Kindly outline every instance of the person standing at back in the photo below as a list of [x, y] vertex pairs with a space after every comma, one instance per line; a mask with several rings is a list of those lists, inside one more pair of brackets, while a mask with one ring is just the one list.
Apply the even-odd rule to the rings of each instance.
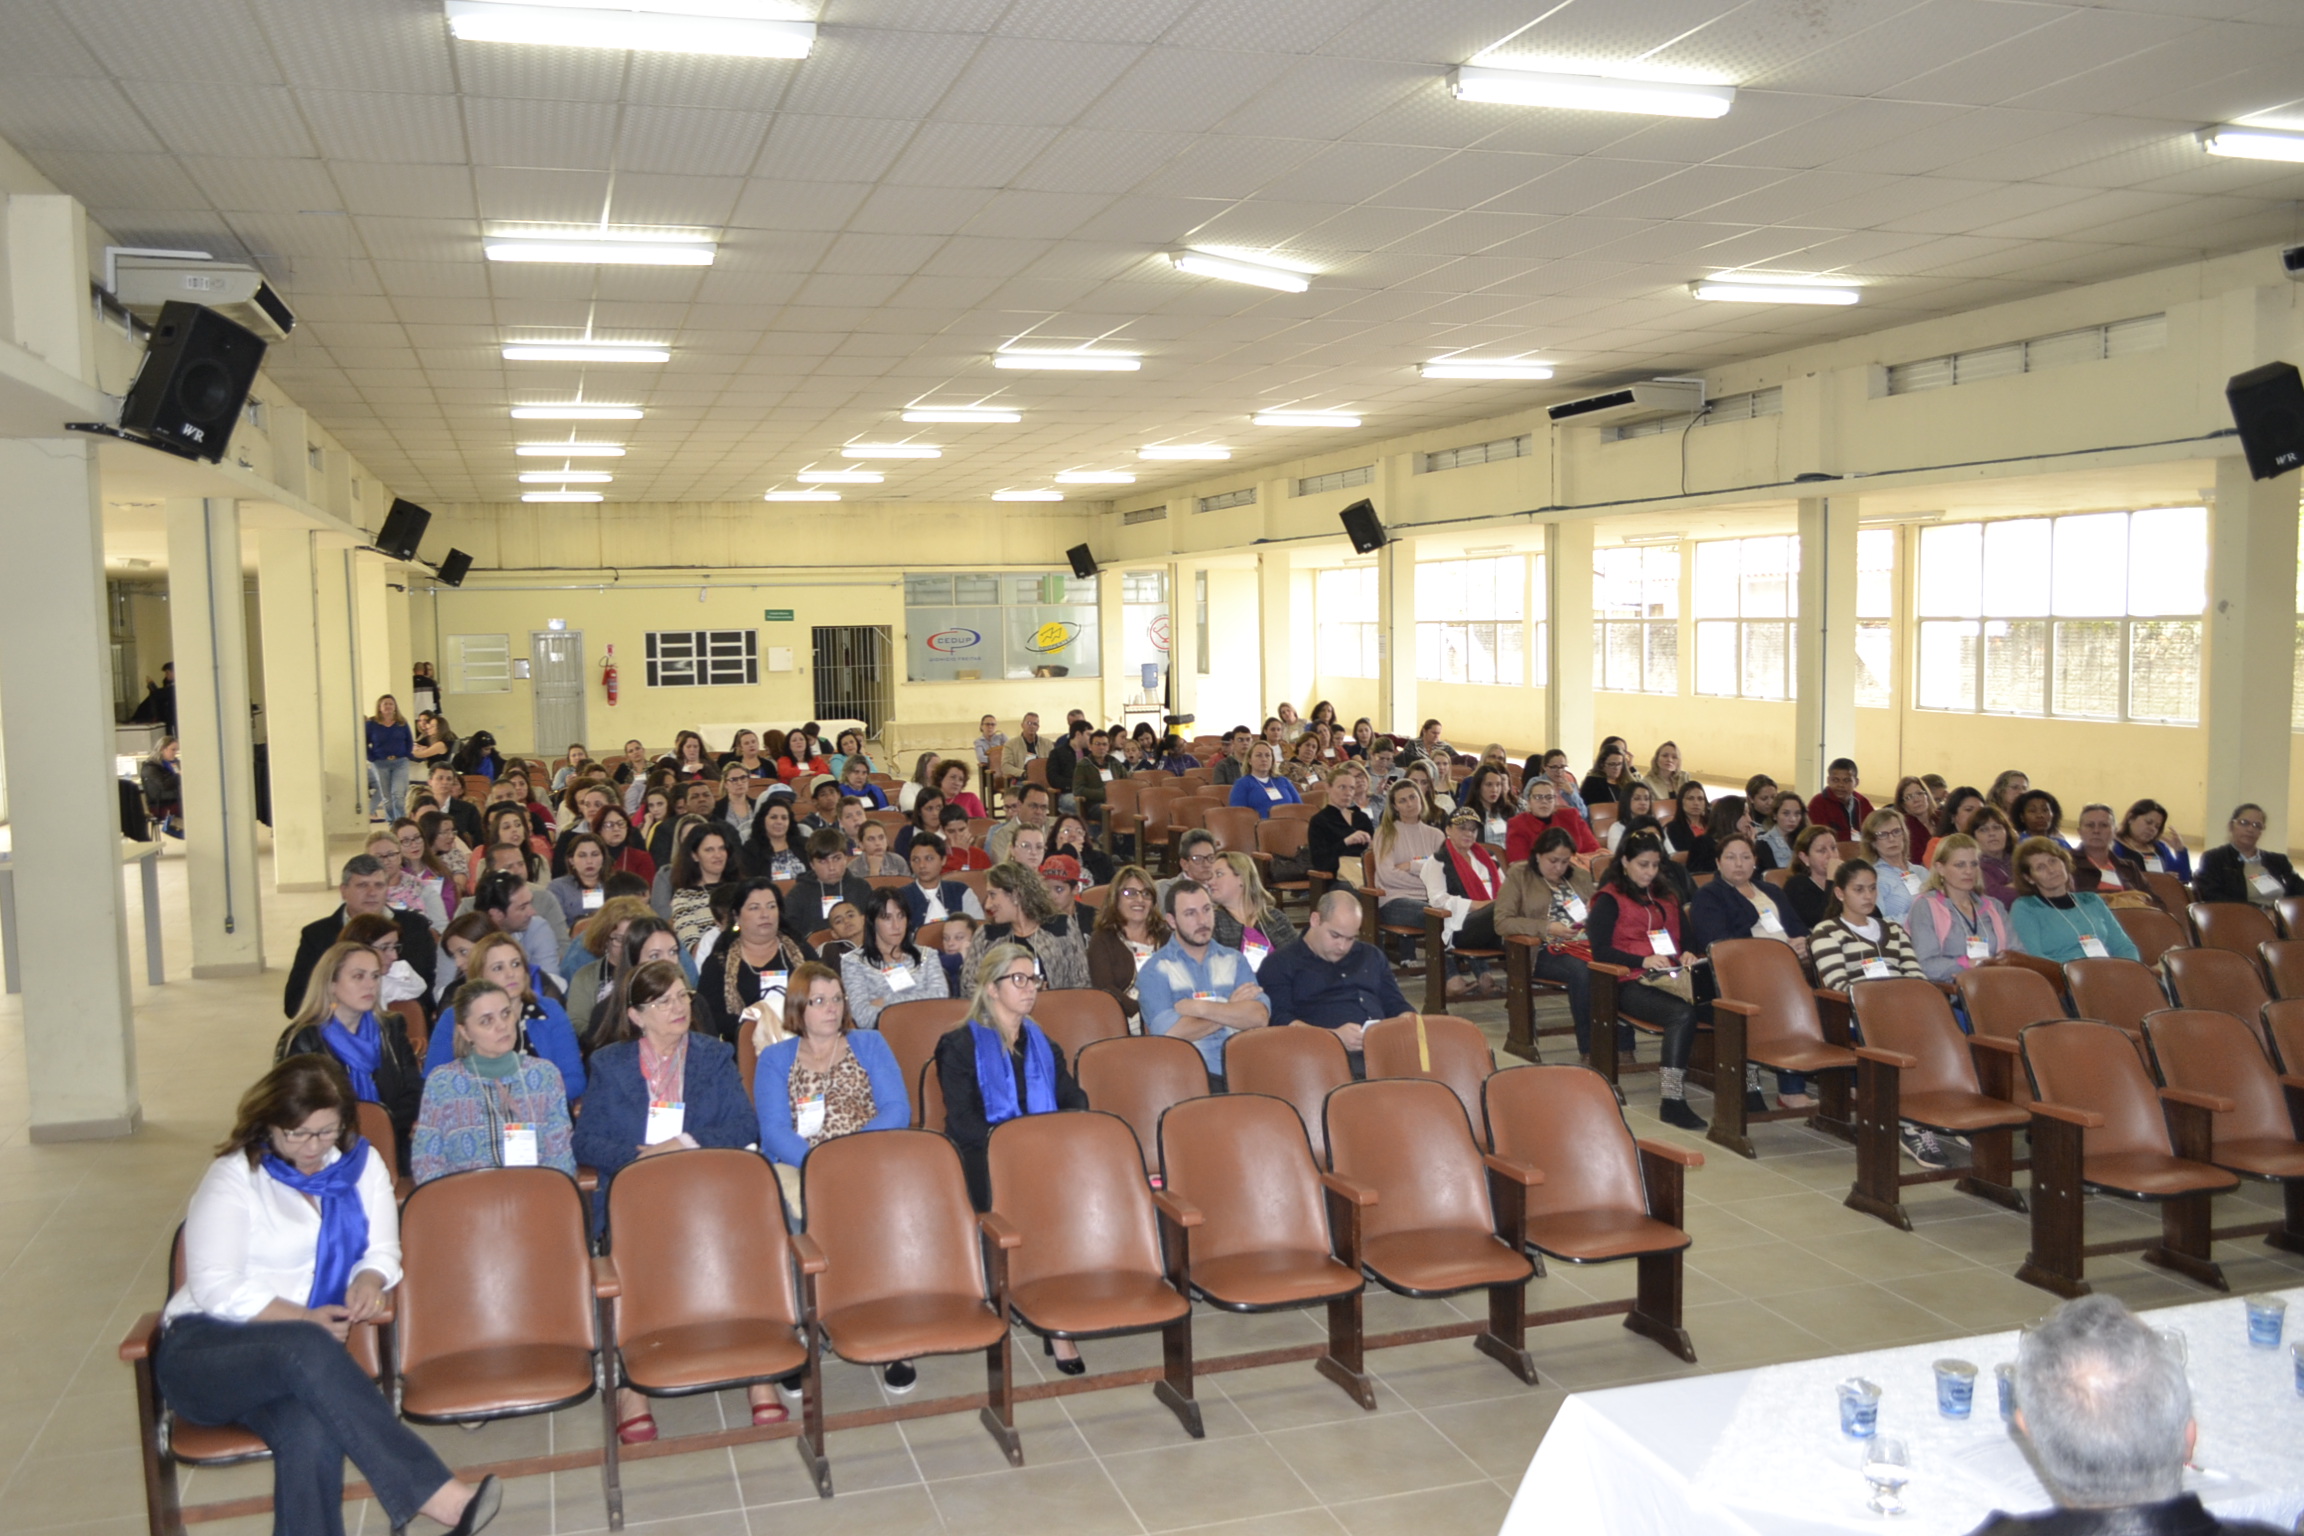
[[365, 723], [366, 751], [371, 791], [370, 819], [390, 821], [404, 814], [409, 781], [414, 762], [414, 742], [412, 730], [401, 717], [394, 697], [388, 694], [377, 699], [375, 713]]

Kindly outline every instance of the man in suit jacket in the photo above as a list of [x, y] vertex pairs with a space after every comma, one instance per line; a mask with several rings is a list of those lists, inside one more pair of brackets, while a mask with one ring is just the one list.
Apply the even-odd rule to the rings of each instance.
[[846, 836], [835, 828], [817, 830], [808, 837], [807, 850], [811, 873], [796, 880], [782, 903], [784, 931], [802, 942], [824, 927], [833, 905], [845, 899], [863, 910], [873, 890], [866, 880], [847, 873], [851, 861]]
[[401, 934], [401, 956], [421, 978], [433, 975], [436, 951], [430, 926], [421, 911], [391, 911], [384, 905], [388, 878], [380, 861], [364, 853], [348, 860], [341, 870], [340, 906], [333, 914], [306, 925], [301, 932], [297, 953], [290, 969], [284, 995], [284, 1013], [292, 1018], [299, 1012], [317, 962], [338, 939], [347, 921], [354, 916], [381, 914], [394, 922]]

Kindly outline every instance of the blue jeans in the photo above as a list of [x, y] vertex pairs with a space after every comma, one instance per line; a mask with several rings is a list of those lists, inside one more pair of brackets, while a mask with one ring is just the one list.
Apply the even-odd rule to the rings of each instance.
[[398, 1420], [390, 1402], [325, 1328], [306, 1322], [235, 1323], [197, 1314], [177, 1319], [165, 1332], [154, 1367], [162, 1394], [177, 1415], [202, 1425], [244, 1424], [271, 1448], [274, 1458], [274, 1530], [277, 1536], [342, 1536], [343, 1466], [347, 1457], [359, 1468], [395, 1526], [407, 1524], [452, 1477], [447, 1467], [423, 1440]]
[[392, 758], [370, 762], [368, 766], [371, 795], [371, 816], [380, 812], [389, 820], [396, 820], [405, 815], [413, 760], [405, 758]]

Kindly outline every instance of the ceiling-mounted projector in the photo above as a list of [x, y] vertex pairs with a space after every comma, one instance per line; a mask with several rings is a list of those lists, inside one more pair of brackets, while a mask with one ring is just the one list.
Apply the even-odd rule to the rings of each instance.
[[286, 339], [296, 322], [292, 311], [268, 285], [262, 272], [251, 266], [214, 260], [195, 252], [141, 252], [117, 247], [107, 253], [108, 274], [114, 299], [130, 311], [150, 320], [169, 302], [188, 302], [214, 309], [271, 344]]
[[1552, 421], [1583, 425], [1617, 425], [1674, 416], [1691, 415], [1704, 409], [1706, 391], [1702, 379], [1656, 379], [1547, 407]]

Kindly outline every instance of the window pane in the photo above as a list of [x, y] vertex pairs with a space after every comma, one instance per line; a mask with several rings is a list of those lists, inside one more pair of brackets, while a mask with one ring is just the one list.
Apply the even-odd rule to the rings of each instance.
[[2119, 616], [2123, 612], [2127, 594], [2128, 517], [2123, 513], [2106, 513], [2053, 519], [2053, 611], [2060, 616]]
[[1539, 622], [1534, 625], [1533, 647], [1530, 659], [1532, 669], [1530, 680], [1535, 686], [1549, 686], [1549, 622]]
[[1695, 692], [1702, 695], [1733, 696], [1737, 691], [1737, 624], [1733, 621], [1699, 620], [1696, 624]]
[[1616, 691], [1636, 691], [1640, 688], [1641, 656], [1640, 625], [1617, 622], [1598, 625], [1599, 635], [1595, 650], [1598, 687]]
[[1893, 616], [1895, 532], [1887, 529], [1861, 530], [1858, 535], [1858, 563], [1857, 614], [1859, 618], [1887, 619]]
[[1892, 626], [1887, 622], [1866, 621], [1858, 623], [1855, 648], [1856, 679], [1855, 683], [1856, 703], [1859, 707], [1887, 708], [1892, 704], [1891, 679], [1894, 649]]
[[1787, 685], [1790, 624], [1779, 621], [1744, 624], [1743, 631], [1742, 693], [1747, 698], [1782, 699], [1790, 697]]
[[2061, 622], [2055, 625], [2055, 714], [2117, 719], [2119, 712], [2122, 625], [2117, 619], [2079, 622]]
[[2133, 622], [2130, 627], [2129, 717], [2195, 724], [2199, 718], [2199, 684], [2201, 669], [2202, 626], [2199, 620]]
[[2046, 622], [1989, 620], [1985, 621], [1985, 665], [1983, 705], [1984, 712], [2040, 715], [2044, 711], [2048, 629]]
[[1678, 692], [1678, 622], [1659, 622], [1646, 625], [1646, 645], [1645, 689], [1650, 692], [1672, 694]]
[[1694, 560], [1693, 616], [1699, 619], [1737, 617], [1738, 610], [1739, 541], [1716, 541], [1696, 544]]
[[1795, 615], [1797, 598], [1794, 579], [1798, 568], [1797, 541], [1789, 536], [1742, 540], [1742, 572], [1741, 615], [1746, 618], [1789, 618]]
[[1547, 556], [1539, 555], [1531, 558], [1529, 587], [1530, 595], [1528, 618], [1540, 621], [1548, 619]]
[[1644, 575], [1643, 611], [1646, 617], [1677, 619], [1681, 558], [1679, 545], [1650, 547], [1640, 551]]
[[2130, 520], [2129, 613], [2136, 615], [2192, 615], [2204, 612], [2207, 553], [2206, 513], [2202, 507], [2152, 509], [2136, 512]]
[[1976, 674], [1979, 625], [1972, 621], [1931, 621], [1919, 625], [1917, 699], [1918, 708], [1972, 711], [1976, 709]]
[[1494, 625], [1495, 684], [1518, 687], [1528, 680], [1524, 660], [1524, 624], [1514, 621]]
[[1982, 614], [1981, 554], [1982, 548], [1982, 524], [1925, 527], [1920, 531], [1919, 612], [1929, 616], [1976, 617]]
[[1444, 681], [1443, 661], [1444, 642], [1441, 625], [1419, 623], [1416, 627], [1417, 648], [1417, 678], [1426, 681]]
[[1988, 617], [2046, 615], [2048, 608], [2052, 536], [2049, 519], [2030, 519], [1986, 524], [1984, 537], [1983, 614]]

